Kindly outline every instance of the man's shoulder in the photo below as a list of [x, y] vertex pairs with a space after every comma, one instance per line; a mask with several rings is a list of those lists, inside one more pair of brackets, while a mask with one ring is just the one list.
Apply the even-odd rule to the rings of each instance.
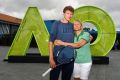
[[54, 27], [52, 28], [57, 28], [57, 27], [60, 23], [61, 22], [57, 20], [55, 21], [54, 21], [52, 25]]
[[70, 21], [69, 24], [73, 25], [72, 21], [71, 23]]
[[54, 21], [54, 24], [59, 24], [60, 22], [61, 21], [58, 20]]
[[83, 31], [83, 36], [89, 36], [91, 34], [89, 32]]

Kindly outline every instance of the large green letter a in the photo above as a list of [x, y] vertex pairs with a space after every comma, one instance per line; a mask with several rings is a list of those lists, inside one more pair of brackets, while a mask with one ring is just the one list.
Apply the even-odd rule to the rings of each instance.
[[41, 15], [40, 15], [38, 10], [37, 7], [29, 7], [24, 18], [21, 23], [16, 35], [8, 53], [6, 57], [7, 60], [8, 58], [8, 56], [25, 56], [28, 48], [29, 48], [29, 46], [33, 36], [34, 36], [40, 52], [42, 56], [48, 56], [48, 44], [49, 34], [44, 22], [42, 19]]

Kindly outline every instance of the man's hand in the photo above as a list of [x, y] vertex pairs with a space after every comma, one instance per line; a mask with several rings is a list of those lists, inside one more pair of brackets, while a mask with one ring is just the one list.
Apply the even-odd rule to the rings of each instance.
[[50, 58], [49, 60], [50, 66], [51, 68], [55, 68], [56, 66], [56, 64], [53, 58]]

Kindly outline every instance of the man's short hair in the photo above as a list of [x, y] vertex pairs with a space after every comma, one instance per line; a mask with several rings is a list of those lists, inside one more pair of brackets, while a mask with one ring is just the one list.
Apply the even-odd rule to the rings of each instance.
[[64, 13], [68, 10], [72, 12], [73, 14], [74, 12], [74, 8], [71, 6], [67, 6], [63, 9], [63, 13]]

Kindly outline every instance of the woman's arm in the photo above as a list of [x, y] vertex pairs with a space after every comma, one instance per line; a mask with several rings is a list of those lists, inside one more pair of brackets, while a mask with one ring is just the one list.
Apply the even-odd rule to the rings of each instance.
[[85, 45], [87, 42], [85, 39], [81, 39], [79, 42], [73, 43], [66, 43], [67, 46], [70, 46], [75, 48], [79, 48]]
[[[79, 42], [73, 43], [64, 42], [60, 40], [56, 40], [54, 41], [54, 45], [58, 45], [69, 46], [76, 48], [79, 48], [85, 45], [87, 42], [85, 39], [81, 39]], [[93, 38], [90, 34], [90, 40], [91, 42]]]
[[93, 36], [90, 35], [90, 41], [92, 41], [93, 40]]
[[54, 43], [54, 45], [60, 45], [58, 46], [62, 45], [63, 46], [67, 46], [67, 42], [64, 42], [60, 40], [55, 40]]
[[54, 44], [57, 45], [61, 45], [74, 47], [75, 48], [79, 48], [86, 44], [88, 42], [84, 39], [81, 39], [79, 42], [73, 43], [64, 42], [60, 40], [55, 40]]

